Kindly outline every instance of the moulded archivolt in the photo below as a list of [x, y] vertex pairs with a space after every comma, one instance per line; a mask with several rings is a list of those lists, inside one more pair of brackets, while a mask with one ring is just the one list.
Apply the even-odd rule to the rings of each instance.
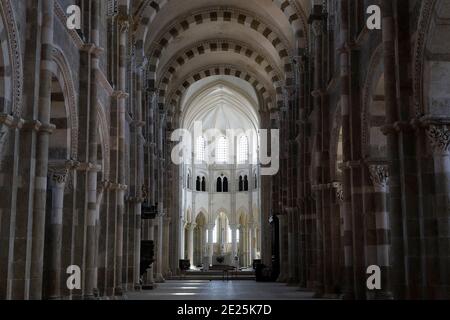
[[20, 43], [18, 35], [18, 29], [16, 23], [14, 10], [10, 0], [2, 0], [0, 3], [0, 8], [6, 31], [7, 31], [9, 56], [11, 64], [13, 89], [12, 100], [13, 105], [12, 108], [12, 113], [16, 116], [20, 117], [22, 110], [22, 96], [23, 80], [22, 61]]

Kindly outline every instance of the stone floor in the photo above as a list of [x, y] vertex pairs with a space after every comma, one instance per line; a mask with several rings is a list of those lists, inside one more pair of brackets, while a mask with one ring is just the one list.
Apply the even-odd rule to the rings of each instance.
[[253, 281], [215, 281], [193, 280], [172, 280], [161, 284], [154, 290], [129, 293], [126, 297], [131, 300], [306, 300], [312, 299], [314, 293], [310, 292], [301, 291], [296, 287], [289, 287], [285, 284], [277, 283], [261, 283]]

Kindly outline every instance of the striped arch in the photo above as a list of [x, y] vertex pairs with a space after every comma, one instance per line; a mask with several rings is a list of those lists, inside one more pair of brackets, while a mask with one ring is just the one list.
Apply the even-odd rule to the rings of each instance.
[[78, 145], [79, 125], [77, 104], [76, 91], [71, 72], [67, 62], [61, 50], [55, 47], [53, 50], [53, 60], [55, 63], [55, 68], [53, 73], [52, 109], [53, 107], [53, 102], [56, 105], [63, 104], [65, 111], [65, 119], [61, 118], [63, 112], [52, 114], [51, 124], [56, 124], [56, 132], [65, 130], [69, 130], [70, 134], [69, 139], [69, 147], [70, 145], [69, 156], [73, 159], [78, 159]]
[[[254, 75], [247, 71], [242, 71], [241, 69], [231, 65], [214, 65], [212, 66], [208, 66], [193, 72], [177, 83], [174, 90], [167, 96], [167, 101], [170, 101], [170, 104], [174, 106], [178, 106], [184, 93], [192, 84], [205, 78], [217, 75], [227, 75], [236, 77], [246, 81], [252, 85], [270, 110], [274, 107], [270, 91]], [[277, 92], [281, 90], [281, 87], [274, 88]], [[160, 108], [164, 108], [164, 103], [160, 103]]]
[[272, 0], [273, 3], [284, 13], [288, 20], [295, 34], [296, 39], [298, 39], [297, 48], [297, 55], [300, 55], [305, 48], [307, 47], [308, 43], [308, 35], [306, 30], [308, 30], [307, 23], [307, 19], [304, 10], [295, 3], [295, 1], [289, 0]]
[[[243, 43], [232, 40], [212, 40], [197, 43], [190, 47], [181, 54], [171, 59], [161, 74], [161, 78], [158, 86], [160, 101], [163, 101], [168, 87], [171, 83], [173, 76], [177, 74], [178, 69], [188, 62], [191, 59], [209, 52], [234, 52], [245, 56], [250, 59], [255, 61], [259, 66], [263, 67], [266, 72], [274, 84], [282, 82], [280, 73], [275, 70], [270, 61], [253, 49], [248, 47]], [[277, 91], [277, 100], [282, 102], [283, 96], [281, 89]]]
[[135, 14], [136, 26], [135, 32], [136, 46], [136, 50], [144, 50], [144, 42], [146, 38], [149, 31], [150, 26], [157, 14], [170, 0], [144, 0], [138, 8]]
[[294, 84], [294, 78], [292, 62], [292, 55], [287, 40], [280, 38], [275, 31], [270, 28], [261, 18], [254, 17], [252, 13], [242, 10], [226, 8], [215, 8], [211, 9], [205, 9], [194, 13], [180, 21], [178, 21], [169, 27], [166, 32], [155, 41], [147, 52], [150, 52], [149, 59], [149, 71], [148, 78], [150, 87], [155, 85], [156, 72], [159, 60], [164, 50], [174, 39], [193, 25], [198, 25], [207, 22], [227, 22], [240, 24], [251, 28], [263, 35], [275, 48], [283, 64], [285, 75], [285, 84], [289, 86]]
[[0, 113], [7, 114], [12, 114], [16, 116], [20, 116], [22, 109], [22, 94], [23, 80], [20, 44], [18, 38], [18, 34], [14, 11], [11, 4], [10, 0], [2, 0], [0, 3], [0, 85]]

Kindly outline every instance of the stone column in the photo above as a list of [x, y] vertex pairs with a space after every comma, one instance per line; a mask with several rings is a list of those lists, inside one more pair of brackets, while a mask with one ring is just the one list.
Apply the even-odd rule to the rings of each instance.
[[209, 264], [212, 265], [213, 263], [213, 255], [214, 247], [213, 236], [214, 226], [211, 226], [211, 224], [208, 228], [208, 252]]
[[44, 246], [45, 236], [46, 196], [47, 188], [49, 137], [55, 128], [55, 126], [50, 124], [51, 102], [52, 74], [53, 58], [52, 60], [54, 27], [54, 0], [42, 0], [42, 7], [41, 46], [41, 55], [39, 83], [38, 120], [41, 125], [37, 133], [36, 152], [36, 164], [34, 188], [33, 223], [32, 227], [31, 250], [31, 262], [30, 281], [29, 298], [32, 300], [38, 300], [42, 299]]
[[317, 187], [315, 191], [316, 239], [316, 270], [315, 285], [316, 297], [321, 297], [324, 293], [324, 248], [323, 243], [324, 239], [323, 228], [324, 223], [323, 214], [323, 192], [322, 187], [325, 182], [324, 169], [324, 165], [323, 161], [325, 160], [323, 130], [324, 130], [323, 119], [325, 112], [323, 105], [323, 48], [324, 18], [321, 5], [314, 5], [312, 13], [310, 17], [312, 30], [314, 37], [314, 80], [312, 93], [314, 105], [314, 120], [316, 127], [316, 140], [315, 153], [313, 156], [313, 176]]
[[322, 185], [318, 185], [313, 187], [313, 193], [315, 201], [316, 221], [316, 238], [312, 240], [316, 242], [316, 266], [315, 275], [316, 273], [315, 282], [315, 297], [319, 298], [323, 296], [325, 292], [324, 283], [324, 245], [323, 222], [323, 203], [322, 198], [323, 194]]
[[165, 279], [162, 273], [163, 259], [163, 239], [164, 223], [164, 219], [165, 213], [163, 212], [157, 217], [158, 221], [158, 241], [155, 243], [157, 244], [156, 249], [157, 253], [156, 264], [157, 262], [156, 271], [157, 271], [155, 276], [156, 278], [156, 282], [161, 283], [165, 282]]
[[49, 256], [50, 266], [48, 284], [49, 285], [48, 296], [49, 299], [61, 299], [61, 272], [62, 268], [61, 264], [62, 250], [62, 234], [64, 190], [68, 174], [68, 170], [65, 168], [51, 168], [49, 171], [52, 182], [52, 203], [49, 233], [49, 238], [47, 244], [49, 246], [49, 250], [50, 258]]
[[[350, 83], [351, 79], [350, 68], [349, 29], [349, 0], [341, 0], [340, 23], [340, 27], [341, 39], [339, 44], [340, 66], [341, 80], [340, 78], [341, 94], [341, 107], [343, 140], [343, 162], [350, 161], [352, 157], [351, 150], [351, 136], [350, 113]], [[345, 265], [343, 297], [346, 299], [353, 299], [355, 295], [353, 271], [353, 236], [352, 213], [351, 182], [351, 169], [348, 167], [343, 167], [343, 179], [342, 183], [343, 195], [343, 213], [344, 237], [343, 241], [345, 256]]]
[[376, 240], [377, 264], [381, 269], [381, 290], [377, 290], [375, 293], [375, 298], [384, 299], [392, 299], [391, 284], [390, 276], [391, 272], [390, 251], [390, 222], [387, 204], [389, 175], [388, 174], [388, 166], [374, 164], [369, 166], [370, 177], [374, 187], [374, 196], [376, 223], [376, 232], [377, 238]]
[[167, 216], [166, 216], [162, 219], [164, 220], [163, 235], [163, 265], [162, 272], [164, 277], [166, 277], [170, 276], [170, 272], [171, 272], [169, 263], [170, 251], [170, 226], [171, 218]]
[[294, 213], [292, 208], [288, 208], [287, 211], [288, 227], [288, 279], [287, 281], [289, 285], [294, 285], [296, 281], [295, 276], [295, 256], [298, 254], [295, 252], [294, 229], [295, 224], [294, 221]]
[[86, 258], [84, 293], [84, 299], [93, 299], [96, 292], [98, 293], [97, 284], [97, 263], [96, 259], [97, 253], [97, 236], [96, 231], [97, 209], [97, 177], [99, 168], [97, 167], [98, 129], [98, 108], [98, 84], [97, 75], [99, 68], [99, 57], [103, 50], [99, 46], [100, 41], [99, 36], [99, 28], [100, 0], [94, 0], [91, 6], [91, 32], [89, 49], [91, 66], [89, 82], [90, 93], [89, 106], [89, 162], [92, 166], [91, 170], [87, 171], [88, 188], [87, 193], [87, 216], [85, 220], [86, 228]]
[[279, 233], [280, 267], [280, 273], [277, 282], [286, 282], [288, 279], [288, 258], [287, 235], [287, 217], [284, 215], [278, 215], [279, 225]]
[[253, 264], [254, 254], [255, 249], [254, 246], [253, 232], [254, 228], [253, 225], [249, 225], [248, 230], [249, 248], [249, 265], [251, 265]]
[[237, 257], [238, 253], [237, 244], [237, 226], [235, 225], [230, 225], [230, 227], [232, 234], [232, 253], [231, 257], [232, 259], [232, 263], [237, 269], [239, 266], [239, 261], [234, 258]]
[[125, 141], [126, 119], [126, 100], [129, 94], [125, 92], [126, 88], [127, 68], [127, 53], [126, 49], [129, 26], [129, 17], [125, 14], [120, 14], [117, 18], [119, 43], [118, 54], [119, 59], [118, 80], [118, 91], [116, 92], [117, 104], [117, 121], [118, 165], [118, 182], [119, 186], [117, 190], [117, 211], [116, 256], [115, 296], [123, 296], [122, 278], [123, 268], [123, 226], [125, 211], [125, 192], [127, 189], [125, 178], [125, 173], [127, 169], [125, 155], [126, 142]]
[[396, 47], [396, 25], [395, 20], [394, 3], [389, 0], [381, 0], [381, 5], [383, 30], [382, 34], [383, 46], [384, 86], [386, 117], [386, 125], [382, 130], [387, 138], [387, 156], [390, 166], [389, 189], [391, 223], [392, 263], [392, 290], [396, 298], [401, 299], [405, 298], [406, 284], [406, 275], [404, 239], [404, 219], [402, 211], [401, 169], [400, 162], [400, 157], [399, 132], [394, 128], [394, 124], [399, 121], [399, 112], [397, 103], [398, 99]]
[[344, 201], [342, 182], [334, 182], [333, 186], [335, 193], [335, 198], [337, 203], [338, 209], [337, 216], [334, 222], [337, 224], [335, 234], [336, 238], [334, 242], [336, 243], [335, 247], [334, 252], [333, 264], [336, 265], [334, 269], [336, 273], [334, 277], [335, 281], [334, 282], [341, 287], [344, 283], [345, 265], [344, 259], [345, 255], [344, 245], [345, 241], [344, 234], [345, 236], [344, 221]]
[[134, 261], [134, 277], [133, 275], [134, 281], [134, 290], [141, 290], [140, 277], [140, 265], [141, 237], [142, 223], [141, 214], [142, 202], [140, 201], [134, 204], [135, 208], [135, 213], [134, 220], [135, 218], [134, 235], [134, 255], [133, 253]]
[[189, 259], [191, 264], [191, 268], [195, 267], [194, 266], [194, 254], [193, 250], [194, 244], [194, 234], [195, 224], [192, 224], [192, 223], [188, 225], [188, 259]]
[[[154, 264], [152, 263], [146, 272], [146, 279], [145, 283], [143, 287], [145, 289], [152, 289], [155, 287], [154, 274]], [[147, 220], [148, 222], [148, 240], [153, 240], [154, 242], [154, 219], [150, 219], [152, 220]]]
[[438, 293], [439, 299], [448, 299], [450, 295], [450, 229], [449, 225], [450, 217], [450, 131], [450, 125], [430, 125], [427, 131], [428, 140], [431, 147], [434, 161], [434, 176], [435, 192], [434, 196], [435, 200], [434, 216], [436, 225], [441, 227], [437, 227], [437, 269], [439, 273], [439, 277], [436, 281], [440, 288]]
[[179, 222], [179, 259], [185, 259], [185, 232], [186, 224], [182, 217], [180, 217]]

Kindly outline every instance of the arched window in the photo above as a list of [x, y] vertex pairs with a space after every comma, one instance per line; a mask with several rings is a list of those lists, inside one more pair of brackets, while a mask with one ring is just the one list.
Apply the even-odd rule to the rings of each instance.
[[197, 144], [196, 157], [197, 161], [205, 161], [206, 147], [206, 142], [204, 137], [202, 136], [200, 136], [197, 140]]
[[201, 181], [199, 176], [197, 176], [196, 183], [196, 191], [201, 191]]
[[228, 180], [225, 176], [223, 179], [223, 192], [228, 192]]
[[201, 188], [203, 192], [206, 192], [206, 180], [204, 176], [202, 179], [201, 186]]
[[216, 158], [217, 162], [222, 163], [226, 163], [228, 160], [228, 140], [226, 139], [227, 138], [223, 136], [219, 138], [217, 145], [216, 154]]
[[245, 175], [244, 178], [244, 191], [249, 191], [249, 184], [247, 175]]
[[187, 176], [187, 179], [186, 183], [187, 189], [190, 189], [190, 180], [191, 178], [189, 173]]
[[243, 190], [243, 179], [241, 175], [239, 178], [239, 191], [242, 192]]
[[220, 177], [217, 178], [216, 192], [222, 192], [223, 188], [222, 190], [222, 178]]
[[257, 176], [255, 173], [254, 180], [254, 188], [257, 189], [258, 185]]
[[249, 157], [248, 156], [249, 149], [248, 138], [244, 135], [242, 135], [239, 140], [237, 160], [239, 164], [242, 164], [247, 162]]

